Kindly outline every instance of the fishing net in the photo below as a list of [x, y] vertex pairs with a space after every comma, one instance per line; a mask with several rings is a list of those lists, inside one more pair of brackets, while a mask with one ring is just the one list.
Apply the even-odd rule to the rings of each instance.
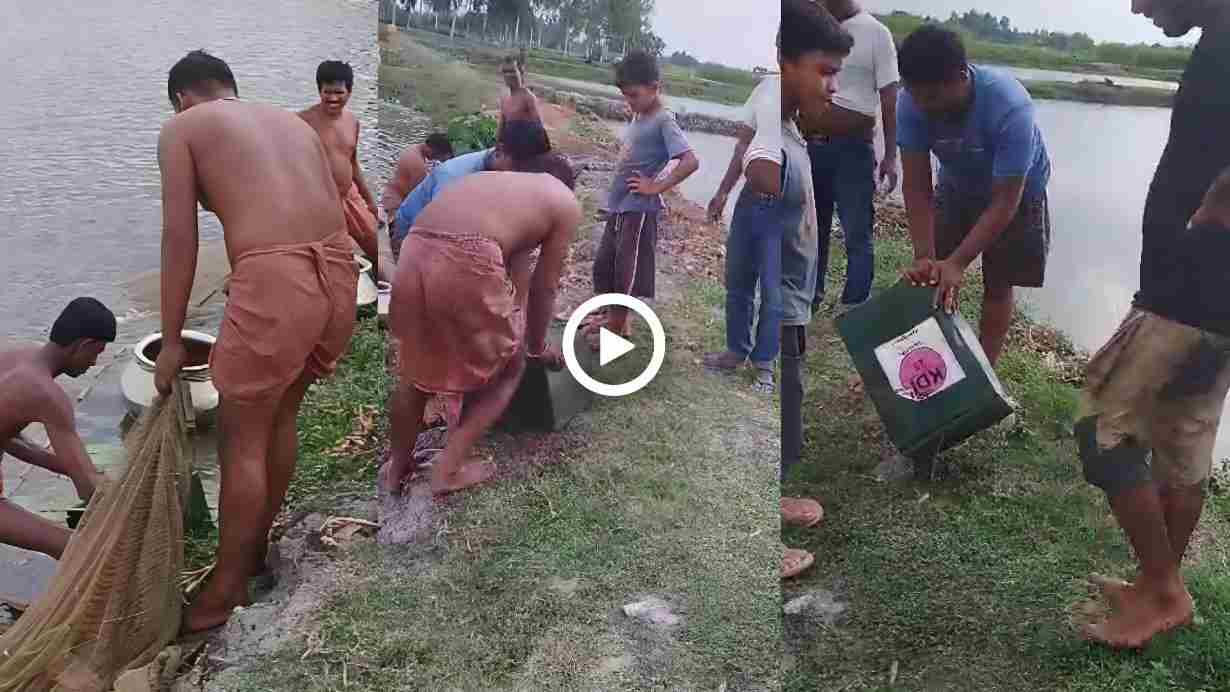
[[109, 692], [122, 672], [154, 663], [162, 649], [176, 636], [181, 621], [182, 597], [178, 583], [183, 564], [184, 512], [189, 486], [192, 449], [186, 434], [193, 415], [184, 387], [176, 380], [171, 395], [152, 404], [125, 439], [128, 467], [119, 481], [107, 484], [95, 494], [66, 550], [48, 590], [0, 640], [0, 692]]

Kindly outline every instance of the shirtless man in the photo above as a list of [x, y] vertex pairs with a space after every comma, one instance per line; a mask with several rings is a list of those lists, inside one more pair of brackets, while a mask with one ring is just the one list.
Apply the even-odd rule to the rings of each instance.
[[181, 335], [198, 256], [197, 200], [220, 218], [232, 271], [226, 312], [211, 358], [213, 381], [220, 394], [220, 537], [216, 566], [209, 582], [184, 615], [185, 633], [223, 625], [234, 607], [248, 602], [247, 579], [261, 570], [269, 529], [282, 504], [297, 460], [296, 415], [310, 383], [331, 373], [349, 345], [355, 318], [354, 290], [358, 279], [340, 197], [324, 143], [302, 119], [277, 107], [239, 101], [233, 73], [224, 62], [199, 50], [183, 58], [169, 71], [168, 94], [177, 114], [163, 126], [159, 141], [164, 220], [161, 277], [163, 346], [156, 362], [155, 384], [166, 395], [187, 357]]
[[[68, 396], [53, 380], [60, 375], [79, 377], [95, 364], [99, 355], [116, 338], [116, 319], [109, 309], [93, 298], [78, 298], [70, 303], [53, 325], [48, 343], [41, 346], [0, 352], [0, 442], [0, 459], [5, 452], [25, 462], [70, 477], [81, 500], [87, 501], [104, 478], [92, 463], [76, 430], [73, 405]], [[68, 542], [72, 532], [0, 497], [0, 543], [39, 552], [59, 560]], [[31, 446], [19, 437], [21, 431], [32, 422], [45, 426], [53, 452]], [[0, 477], [0, 496], [3, 492], [3, 481]]]
[[378, 263], [379, 252], [376, 233], [378, 224], [378, 208], [364, 178], [357, 158], [360, 124], [358, 120], [346, 107], [351, 96], [354, 79], [353, 70], [349, 64], [336, 61], [325, 61], [319, 65], [316, 76], [320, 102], [299, 114], [318, 134], [325, 147], [334, 180], [340, 193], [348, 231], [365, 255], [375, 263], [376, 274], [382, 274]]
[[500, 99], [500, 121], [497, 135], [505, 122], [524, 120], [541, 123], [542, 121], [536, 96], [527, 88], [525, 77], [525, 65], [512, 56], [506, 56], [501, 66], [501, 73], [510, 92]]
[[425, 179], [428, 174], [431, 163], [449, 161], [454, 155], [452, 146], [446, 134], [435, 133], [427, 137], [425, 142], [408, 148], [399, 159], [394, 176], [390, 178], [384, 188], [381, 201], [385, 214], [385, 218], [389, 220], [393, 219], [406, 196]]
[[[449, 433], [447, 447], [432, 465], [431, 488], [438, 495], [474, 486], [490, 478], [494, 469], [468, 459], [475, 442], [495, 423], [511, 401], [524, 371], [527, 357], [558, 371], [564, 364], [559, 347], [547, 344], [547, 330], [553, 315], [558, 285], [571, 242], [583, 215], [572, 189], [574, 176], [564, 158], [547, 153], [536, 168], [552, 175], [479, 171], [445, 188], [419, 216], [401, 254], [390, 304], [389, 326], [401, 349], [399, 383], [391, 402], [392, 454], [382, 479], [385, 491], [397, 493], [414, 470], [413, 451], [429, 394], [451, 393], [465, 396], [461, 424]], [[541, 250], [535, 267], [531, 268], [533, 251]]]

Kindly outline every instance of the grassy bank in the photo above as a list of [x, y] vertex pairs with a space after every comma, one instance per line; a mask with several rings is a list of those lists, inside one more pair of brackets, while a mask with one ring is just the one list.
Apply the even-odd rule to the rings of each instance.
[[[816, 497], [824, 501], [827, 517], [817, 530], [784, 530], [784, 543], [815, 551], [818, 566], [803, 578], [784, 584], [784, 600], [823, 589], [848, 608], [842, 616], [824, 623], [786, 616], [785, 690], [844, 689], [911, 690], [1210, 690], [1230, 688], [1230, 577], [1226, 576], [1228, 498], [1213, 497], [1200, 527], [1187, 574], [1201, 620], [1198, 626], [1159, 640], [1146, 654], [1114, 654], [1080, 640], [1072, 623], [1089, 621], [1099, 611], [1084, 578], [1095, 571], [1131, 578], [1134, 563], [1101, 494], [1083, 482], [1071, 430], [1079, 393], [1072, 369], [1054, 366], [1071, 360], [1069, 351], [1046, 331], [1019, 321], [997, 372], [1022, 407], [1016, 429], [994, 429], [946, 455], [947, 471], [935, 482], [876, 482], [876, 466], [892, 455], [871, 402], [847, 390], [853, 367], [829, 319], [812, 325], [807, 376], [807, 445], [804, 462], [783, 489], [783, 494]], [[911, 256], [908, 240], [898, 231], [877, 238], [878, 287], [894, 282]], [[978, 279], [968, 283], [962, 312], [976, 320]], [[844, 258], [835, 250], [830, 286], [841, 286]]]
[[[298, 420], [299, 454], [296, 472], [288, 492], [286, 510], [288, 514], [300, 511], [327, 511], [331, 496], [340, 491], [369, 490], [375, 482], [380, 443], [387, 434], [387, 419], [383, 414], [389, 380], [384, 365], [385, 344], [383, 335], [373, 317], [359, 320], [349, 350], [333, 376], [312, 386], [305, 397]], [[199, 570], [213, 562], [217, 540], [216, 525], [211, 533], [186, 536], [185, 554], [187, 571]]]
[[[734, 105], [744, 104], [758, 81], [751, 72], [729, 68], [718, 69], [713, 67], [693, 70], [662, 63], [665, 92], [674, 95]], [[492, 76], [497, 75], [500, 62], [505, 56], [517, 52], [513, 49], [485, 43], [459, 36], [451, 39], [446, 35], [418, 29], [402, 29], [401, 33], [412, 38], [416, 42], [437, 52], [468, 64], [480, 72]], [[588, 64], [583, 59], [552, 50], [532, 49], [528, 51], [528, 68], [530, 72], [546, 76], [613, 85], [613, 66]]]
[[[1064, 51], [1044, 46], [998, 42], [978, 38], [963, 28], [956, 28], [962, 35], [970, 58], [975, 62], [989, 63], [1027, 68], [1056, 70], [1099, 75], [1124, 76], [1163, 81], [1178, 81], [1189, 51], [1141, 45], [1102, 44], [1087, 50]], [[890, 30], [899, 44], [911, 33], [925, 23], [922, 17], [905, 13], [876, 15]]]
[[[300, 638], [250, 664], [237, 691], [416, 690], [778, 690], [781, 621], [777, 614], [775, 472], [779, 434], [772, 402], [752, 394], [746, 382], [709, 377], [694, 364], [698, 352], [717, 345], [722, 292], [715, 282], [689, 280], [663, 260], [655, 309], [666, 327], [669, 346], [662, 372], [645, 390], [624, 399], [601, 400], [559, 434], [513, 436], [496, 431], [475, 452], [498, 463], [499, 480], [436, 505], [432, 540], [400, 548], [360, 544], [336, 554], [340, 579]], [[667, 601], [679, 623], [652, 627], [624, 615], [622, 606], [653, 596]], [[344, 487], [354, 479], [370, 482], [370, 474], [324, 459], [318, 475], [309, 470], [304, 487]], [[435, 77], [395, 61], [385, 67], [407, 71], [421, 102], [442, 103]], [[618, 381], [639, 370], [648, 352], [648, 332], [642, 328], [634, 340], [641, 346], [603, 379]], [[607, 181], [587, 172], [577, 191], [590, 220]], [[593, 251], [594, 224], [584, 224], [573, 247], [572, 263], [584, 271]], [[385, 58], [439, 59], [427, 48], [385, 49]], [[585, 134], [571, 128], [551, 135], [558, 147]], [[574, 283], [574, 271], [563, 282], [570, 301], [587, 289]], [[463, 83], [476, 88], [487, 81], [472, 74]]]
[[1024, 85], [1035, 99], [1060, 100], [1112, 105], [1169, 108], [1173, 106], [1175, 92], [1162, 89], [1114, 85], [1091, 81], [1077, 83], [1057, 82], [1025, 81]]

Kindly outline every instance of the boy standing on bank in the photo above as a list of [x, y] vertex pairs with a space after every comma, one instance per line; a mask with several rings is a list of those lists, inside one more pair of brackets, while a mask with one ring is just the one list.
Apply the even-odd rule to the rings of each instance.
[[[616, 82], [634, 116], [625, 133], [623, 148], [608, 199], [609, 219], [592, 269], [595, 294], [619, 293], [641, 298], [653, 298], [655, 293], [655, 256], [659, 215], [664, 207], [660, 195], [678, 186], [699, 169], [699, 162], [675, 117], [662, 103], [660, 70], [655, 58], [642, 51], [631, 51], [616, 67]], [[599, 331], [602, 326], [621, 336], [629, 336], [628, 309], [612, 306], [599, 321], [590, 324], [586, 331], [592, 347], [596, 350], [599, 344]], [[656, 180], [673, 159], [679, 164], [662, 180]]]

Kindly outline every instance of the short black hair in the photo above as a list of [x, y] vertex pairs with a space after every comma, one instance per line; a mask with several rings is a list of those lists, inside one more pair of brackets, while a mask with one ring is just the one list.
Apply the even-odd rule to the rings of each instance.
[[336, 83], [345, 83], [347, 90], [353, 91], [354, 74], [352, 67], [347, 63], [339, 61], [329, 60], [319, 64], [316, 74], [316, 80], [318, 91], [323, 88], [325, 84]]
[[71, 346], [80, 339], [94, 339], [109, 343], [115, 341], [117, 333], [117, 321], [112, 311], [96, 299], [89, 297], [79, 297], [70, 302], [53, 324], [50, 335], [50, 341], [58, 346], [67, 347]]
[[426, 138], [425, 143], [435, 155], [444, 155], [451, 157], [455, 154], [451, 142], [446, 133], [435, 132], [431, 134]]
[[499, 145], [503, 151], [515, 160], [524, 161], [546, 154], [550, 149], [550, 143], [545, 129], [540, 122], [527, 120], [510, 120], [503, 124], [500, 133]]
[[615, 83], [617, 87], [622, 88], [626, 86], [649, 86], [661, 81], [660, 69], [656, 58], [642, 50], [634, 50], [627, 53], [623, 59], [615, 65]]
[[966, 50], [961, 38], [957, 33], [934, 24], [928, 24], [917, 29], [903, 41], [899, 51], [899, 70], [903, 83], [918, 85], [935, 85], [954, 80], [968, 65]]
[[562, 182], [571, 190], [575, 189], [576, 173], [568, 158], [556, 152], [549, 152], [520, 163], [517, 168], [518, 172], [533, 173], [546, 173], [551, 175]]
[[239, 91], [233, 73], [225, 62], [202, 49], [190, 52], [172, 67], [168, 76], [168, 97], [172, 104], [176, 104], [176, 93], [197, 90], [209, 83], [231, 89], [238, 97]]
[[781, 0], [781, 17], [778, 39], [778, 47], [783, 59], [793, 62], [810, 53], [823, 53], [833, 55], [847, 56], [853, 47], [855, 41], [824, 6], [811, 0]]

